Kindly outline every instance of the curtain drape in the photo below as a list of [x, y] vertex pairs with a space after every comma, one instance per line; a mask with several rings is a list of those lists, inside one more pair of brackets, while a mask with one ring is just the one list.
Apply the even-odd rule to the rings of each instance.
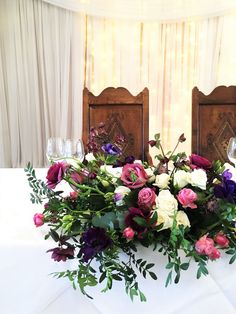
[[0, 167], [22, 167], [26, 165], [27, 161], [31, 161], [35, 166], [42, 166], [45, 162], [45, 153], [46, 139], [51, 136], [65, 137], [70, 136], [80, 136], [81, 130], [81, 91], [83, 87], [84, 37], [84, 16], [43, 3], [42, 1], [21, 0], [17, 1], [0, 1], [0, 110], [1, 114], [0, 123]]
[[[82, 90], [85, 85], [96, 95], [109, 86], [124, 86], [134, 94], [140, 92], [144, 87], [148, 87], [150, 92], [150, 138], [157, 132], [161, 133], [165, 149], [169, 150], [173, 147], [179, 135], [184, 132], [188, 140], [179, 148], [190, 153], [191, 149], [191, 92], [194, 85], [207, 94], [218, 85], [236, 85], [235, 65], [236, 46], [232, 43], [236, 29], [236, 13], [228, 14], [217, 17], [171, 22], [157, 22], [95, 17], [77, 13], [51, 5], [39, 0], [19, 0], [13, 1], [1, 0], [0, 5], [0, 167], [24, 167], [29, 160], [37, 167], [45, 165], [45, 147], [47, 138], [53, 136], [74, 138], [81, 136], [82, 122]], [[154, 155], [158, 152], [151, 151]]]

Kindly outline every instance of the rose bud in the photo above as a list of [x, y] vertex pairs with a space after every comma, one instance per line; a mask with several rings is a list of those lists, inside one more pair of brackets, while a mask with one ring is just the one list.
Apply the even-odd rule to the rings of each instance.
[[44, 224], [44, 215], [40, 213], [36, 213], [33, 217], [34, 223], [36, 227], [40, 227], [41, 226]]
[[185, 133], [181, 134], [178, 141], [181, 143], [185, 141], [186, 141], [186, 139], [184, 135], [184, 134]]
[[75, 199], [78, 197], [78, 192], [74, 191], [70, 192], [70, 198], [74, 200]]
[[130, 227], [128, 227], [124, 229], [123, 234], [124, 237], [129, 240], [132, 240], [135, 234], [134, 230]]
[[228, 247], [229, 243], [229, 241], [227, 237], [221, 232], [217, 234], [214, 239], [216, 243], [222, 247], [223, 248], [224, 248]]
[[149, 140], [148, 143], [151, 147], [154, 147], [155, 146], [157, 142], [154, 140]]

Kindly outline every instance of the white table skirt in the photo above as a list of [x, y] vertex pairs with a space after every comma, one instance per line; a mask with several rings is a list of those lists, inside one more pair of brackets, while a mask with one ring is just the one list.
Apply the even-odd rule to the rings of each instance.
[[[228, 265], [228, 258], [224, 257], [217, 261], [209, 264], [210, 275], [199, 280], [196, 279], [196, 266], [192, 265], [187, 272], [182, 272], [181, 280], [178, 285], [173, 284], [167, 288], [164, 287], [166, 278], [168, 272], [164, 267], [166, 263], [166, 258], [150, 249], [140, 248], [138, 255], [151, 262], [156, 262], [155, 271], [158, 276], [158, 280], [144, 279], [140, 276], [139, 284], [148, 299], [146, 303], [142, 303], [137, 299], [132, 303], [126, 294], [122, 282], [115, 282], [112, 291], [101, 294], [102, 284], [88, 291], [94, 296], [93, 301], [87, 298], [78, 291], [74, 291], [67, 279], [56, 279], [48, 275], [55, 271], [63, 270], [73, 265], [74, 261], [57, 263], [50, 259], [50, 253], [46, 253], [47, 249], [53, 248], [53, 244], [43, 239], [44, 227], [35, 228], [32, 218], [35, 212], [41, 212], [41, 206], [31, 204], [29, 197], [30, 189], [23, 169], [0, 169], [0, 274], [1, 282], [0, 305], [0, 313], [7, 314], [107, 314], [133, 313], [138, 314], [148, 313], [181, 314], [193, 313], [236, 314], [235, 284], [236, 280], [236, 264]], [[45, 177], [46, 169], [36, 169], [36, 173], [41, 178]]]

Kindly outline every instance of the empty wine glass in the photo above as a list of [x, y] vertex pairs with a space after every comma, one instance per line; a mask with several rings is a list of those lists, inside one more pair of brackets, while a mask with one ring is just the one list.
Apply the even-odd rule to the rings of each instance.
[[229, 141], [229, 143], [227, 149], [227, 155], [229, 159], [234, 165], [236, 168], [236, 137], [231, 137]]
[[79, 139], [65, 139], [64, 144], [64, 159], [66, 159], [67, 163], [68, 163], [76, 167], [78, 165], [78, 161], [81, 162], [83, 161], [84, 157], [84, 149], [83, 142]]
[[84, 146], [82, 140], [78, 139], [76, 140], [74, 140], [73, 147], [74, 147], [73, 154], [74, 158], [80, 161], [81, 162], [83, 161], [85, 154], [84, 150]]
[[47, 146], [46, 153], [47, 157], [50, 162], [62, 159], [64, 156], [64, 140], [61, 138], [49, 138], [47, 142]]

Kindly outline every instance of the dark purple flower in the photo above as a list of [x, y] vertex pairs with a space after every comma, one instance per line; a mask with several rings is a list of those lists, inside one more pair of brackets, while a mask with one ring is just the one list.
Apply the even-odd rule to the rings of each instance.
[[135, 157], [133, 156], [127, 156], [124, 161], [124, 165], [127, 164], [133, 164], [135, 160]]
[[107, 144], [106, 144], [101, 147], [104, 152], [111, 155], [120, 155], [121, 151], [118, 147], [110, 143], [109, 143]]
[[228, 180], [223, 177], [223, 180], [221, 184], [215, 185], [214, 190], [214, 195], [218, 198], [225, 199], [229, 201], [231, 203], [235, 203], [236, 201], [236, 194], [235, 196], [236, 188], [236, 184], [234, 181], [230, 180]]
[[64, 248], [60, 247], [56, 247], [56, 248], [51, 249], [46, 252], [52, 252], [51, 258], [58, 262], [63, 261], [65, 262], [68, 258], [70, 258], [68, 259], [74, 258], [74, 247], [70, 247]]
[[109, 246], [112, 244], [111, 240], [106, 233], [106, 229], [96, 227], [92, 227], [83, 233], [81, 239], [82, 247], [80, 251], [83, 255], [83, 258], [84, 262], [87, 262], [94, 257], [98, 253], [104, 250]]
[[56, 162], [58, 163], [54, 163], [48, 170], [46, 178], [47, 180], [47, 185], [50, 189], [54, 189], [58, 183], [59, 183], [62, 181], [64, 174], [66, 170], [66, 164], [63, 162]]

